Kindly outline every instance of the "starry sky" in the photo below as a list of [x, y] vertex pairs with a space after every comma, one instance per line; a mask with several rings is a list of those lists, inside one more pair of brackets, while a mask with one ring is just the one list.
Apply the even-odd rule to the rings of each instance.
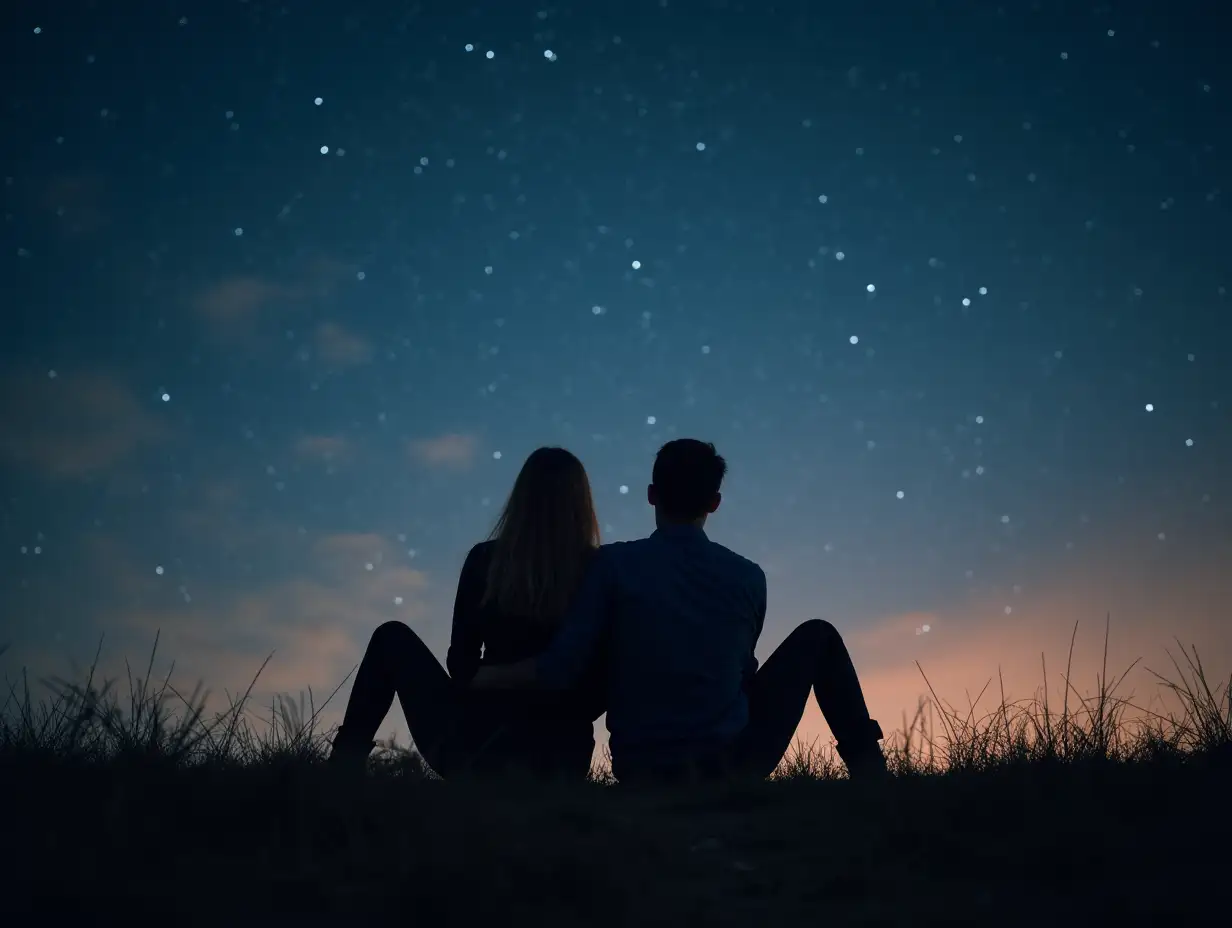
[[[843, 630], [883, 728], [897, 727], [930, 683], [959, 708], [1000, 668], [1012, 696], [1029, 696], [1041, 683], [1041, 651], [1056, 675], [1077, 620], [1076, 686], [1091, 689], [1110, 615], [1110, 671], [1138, 658], [1164, 672], [1177, 637], [1225, 675], [1232, 652], [1231, 326], [1232, 75], [1208, 4], [1018, 2], [739, 3], [698, 0], [444, 4], [227, 3], [6, 5], [2, 22], [0, 445], [0, 671], [72, 676], [103, 640], [103, 670], [143, 665], [158, 631], [157, 675], [235, 693], [274, 652], [255, 694], [328, 695], [355, 665], [375, 625], [402, 618], [443, 658], [458, 570], [469, 546], [486, 536], [526, 454], [542, 443], [568, 446], [589, 469], [605, 541], [642, 537], [654, 528], [644, 492], [656, 448], [681, 435], [714, 441], [731, 469], [710, 537], [762, 563], [771, 587], [762, 658], [802, 619], [824, 617]], [[814, 707], [800, 735], [826, 733]], [[349, 682], [322, 716], [337, 722]], [[406, 735], [396, 707], [381, 732]], [[1142, 704], [1152, 697], [1149, 674], [1133, 692]]]

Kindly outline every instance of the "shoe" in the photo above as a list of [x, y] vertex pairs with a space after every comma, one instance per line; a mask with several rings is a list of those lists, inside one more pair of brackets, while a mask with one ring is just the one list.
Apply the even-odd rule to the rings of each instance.
[[376, 743], [375, 741], [356, 739], [349, 735], [341, 725], [335, 735], [327, 763], [331, 769], [361, 775], [366, 771], [368, 757]]
[[885, 758], [879, 747], [874, 746], [871, 750], [849, 758], [844, 758], [844, 762], [847, 767], [849, 778], [856, 782], [884, 782], [889, 780], [891, 776], [888, 770]]
[[878, 742], [885, 738], [879, 725], [875, 720], [871, 720], [867, 738], [862, 739], [855, 745], [840, 743], [837, 747], [837, 752], [847, 768], [849, 777], [852, 781], [869, 782], [884, 782], [890, 778], [885, 757]]

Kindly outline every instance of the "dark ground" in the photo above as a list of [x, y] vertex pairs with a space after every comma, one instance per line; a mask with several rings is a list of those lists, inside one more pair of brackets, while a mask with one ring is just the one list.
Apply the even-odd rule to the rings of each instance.
[[[177, 926], [247, 924], [346, 925], [385, 915], [413, 925], [655, 926], [876, 925], [1116, 926], [1225, 924], [1232, 909], [1232, 678], [1211, 685], [1196, 653], [1182, 650], [1176, 680], [1158, 679], [1179, 713], [1160, 714], [1121, 698], [1105, 668], [1093, 697], [1082, 696], [1067, 682], [1060, 706], [1047, 702], [1047, 684], [1033, 700], [1002, 704], [983, 716], [956, 711], [932, 694], [916, 718], [884, 743], [893, 778], [874, 787], [848, 781], [831, 753], [797, 745], [769, 782], [645, 791], [614, 785], [601, 768], [593, 781], [555, 786], [433, 780], [414, 752], [383, 744], [364, 775], [342, 778], [322, 763], [330, 736], [319, 731], [319, 710], [276, 698], [259, 736], [249, 726], [249, 693], [207, 720], [204, 697], [130, 676], [128, 706], [122, 709], [109, 683], [46, 681], [56, 697], [37, 704], [24, 677], [0, 708], [0, 925], [78, 918], [105, 925], [155, 920]], [[921, 721], [936, 711], [941, 732]]]
[[11, 916], [61, 915], [110, 921], [155, 917], [177, 925], [230, 923], [248, 916], [293, 916], [296, 924], [352, 923], [356, 918], [395, 914], [417, 925], [467, 925], [522, 918], [539, 926], [820, 924], [857, 925], [1207, 924], [1227, 914], [1232, 861], [1232, 768], [1205, 763], [1079, 770], [1041, 766], [1011, 772], [900, 778], [876, 789], [845, 781], [795, 781], [650, 793], [589, 784], [551, 790], [426, 782], [379, 774], [345, 787], [319, 767], [230, 771], [75, 769], [61, 764], [9, 765], [0, 775], [5, 807], [4, 907]]

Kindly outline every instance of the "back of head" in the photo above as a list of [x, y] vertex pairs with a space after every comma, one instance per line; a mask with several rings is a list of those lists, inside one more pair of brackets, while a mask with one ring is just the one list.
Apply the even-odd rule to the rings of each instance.
[[542, 447], [534, 451], [524, 463], [490, 537], [495, 543], [482, 602], [493, 603], [506, 614], [552, 619], [562, 615], [578, 585], [589, 558], [599, 543], [598, 523], [587, 474], [578, 457], [561, 447]]
[[686, 438], [671, 441], [661, 447], [656, 457], [652, 473], [651, 500], [659, 517], [674, 522], [695, 522], [717, 509], [720, 499], [720, 489], [727, 470], [726, 461], [717, 453], [714, 444]]

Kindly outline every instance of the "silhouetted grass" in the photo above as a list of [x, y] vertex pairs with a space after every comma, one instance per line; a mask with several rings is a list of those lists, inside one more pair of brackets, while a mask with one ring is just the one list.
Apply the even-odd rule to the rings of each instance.
[[7, 865], [0, 869], [4, 915], [46, 914], [111, 921], [158, 917], [175, 924], [229, 924], [281, 914], [298, 924], [351, 923], [366, 916], [389, 915], [428, 925], [488, 924], [523, 919], [536, 925], [769, 925], [789, 918], [813, 924], [1162, 924], [1226, 914], [1232, 828], [1232, 678], [1214, 685], [1194, 650], [1181, 646], [1170, 677], [1154, 674], [1177, 710], [1153, 710], [1117, 693], [1126, 676], [1110, 679], [1105, 662], [1093, 696], [1081, 695], [1065, 670], [1060, 706], [1050, 702], [1048, 670], [1035, 697], [976, 710], [990, 685], [961, 712], [931, 692], [885, 745], [894, 779], [878, 788], [845, 782], [841, 763], [827, 746], [797, 743], [770, 781], [645, 790], [616, 787], [602, 765], [587, 783], [439, 782], [411, 749], [385, 741], [359, 780], [341, 779], [323, 764], [331, 734], [319, 722], [325, 703], [276, 697], [266, 712], [252, 706], [253, 683], [212, 716], [200, 686], [188, 695], [152, 677], [157, 638], [143, 677], [127, 669], [128, 698], [122, 702], [112, 681], [96, 681], [97, 655], [83, 682], [41, 681], [50, 698], [35, 700], [24, 671], [0, 709], [0, 780]]

